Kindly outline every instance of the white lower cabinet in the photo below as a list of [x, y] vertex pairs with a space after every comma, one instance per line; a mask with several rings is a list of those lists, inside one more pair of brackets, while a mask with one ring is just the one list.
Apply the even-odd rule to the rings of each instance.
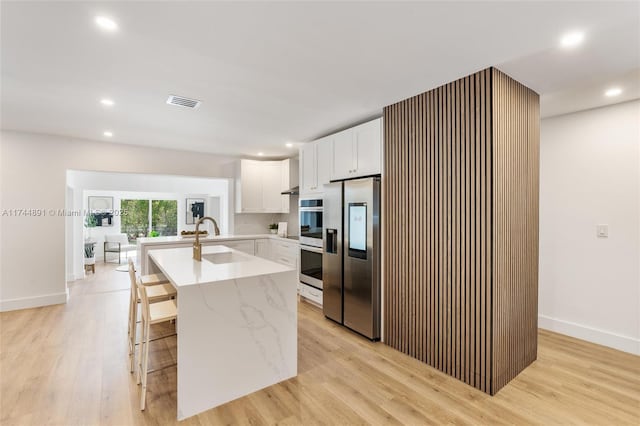
[[263, 258], [271, 261], [271, 249], [270, 245], [271, 239], [255, 239], [255, 256]]
[[323, 302], [323, 294], [322, 290], [316, 288], [300, 282], [300, 290], [299, 292], [300, 296], [305, 298], [321, 306], [322, 306]]
[[296, 243], [290, 243], [286, 241], [276, 240], [271, 240], [271, 260], [284, 265], [292, 267], [298, 269], [299, 245]]
[[298, 269], [299, 250], [299, 246], [297, 243], [284, 240], [274, 239], [255, 239], [255, 255], [262, 258], [270, 260], [283, 265]]

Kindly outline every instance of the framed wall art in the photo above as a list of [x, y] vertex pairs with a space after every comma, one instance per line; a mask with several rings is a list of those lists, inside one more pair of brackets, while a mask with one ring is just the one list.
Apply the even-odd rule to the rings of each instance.
[[186, 224], [191, 225], [195, 224], [200, 218], [204, 217], [204, 203], [205, 203], [204, 199], [186, 198]]

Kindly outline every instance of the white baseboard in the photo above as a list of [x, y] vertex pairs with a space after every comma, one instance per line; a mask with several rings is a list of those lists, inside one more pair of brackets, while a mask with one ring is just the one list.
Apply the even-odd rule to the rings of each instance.
[[0, 312], [12, 311], [15, 310], [32, 308], [51, 305], [67, 303], [68, 297], [68, 291], [64, 292], [33, 297], [20, 298], [4, 300], [0, 300]]
[[640, 339], [636, 339], [631, 337], [617, 334], [610, 332], [555, 318], [539, 315], [539, 328], [548, 330], [609, 347], [633, 354], [640, 355]]

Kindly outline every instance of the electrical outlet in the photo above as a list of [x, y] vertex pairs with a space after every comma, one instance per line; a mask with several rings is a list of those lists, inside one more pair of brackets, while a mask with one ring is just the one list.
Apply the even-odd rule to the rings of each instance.
[[600, 238], [608, 238], [608, 225], [606, 224], [600, 224], [602, 225], [597, 225], [597, 237]]

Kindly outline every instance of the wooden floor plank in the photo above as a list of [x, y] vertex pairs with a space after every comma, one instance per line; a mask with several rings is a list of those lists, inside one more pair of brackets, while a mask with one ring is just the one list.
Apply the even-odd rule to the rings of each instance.
[[[336, 424], [614, 424], [640, 424], [640, 357], [540, 329], [538, 360], [492, 397], [383, 344], [371, 342], [324, 318], [320, 310], [302, 302], [299, 306], [299, 376], [183, 421], [180, 425], [245, 424], [331, 425]], [[69, 304], [0, 314], [0, 425], [46, 425], [50, 424], [159, 425], [176, 424], [176, 366], [149, 375], [146, 412], [139, 411], [139, 389], [129, 372], [126, 332], [128, 305], [128, 275], [114, 270], [114, 266], [98, 263], [95, 274], [71, 285]], [[169, 365], [176, 360], [176, 337], [155, 341], [150, 348], [151, 366]], [[155, 330], [159, 336], [170, 330]]]

